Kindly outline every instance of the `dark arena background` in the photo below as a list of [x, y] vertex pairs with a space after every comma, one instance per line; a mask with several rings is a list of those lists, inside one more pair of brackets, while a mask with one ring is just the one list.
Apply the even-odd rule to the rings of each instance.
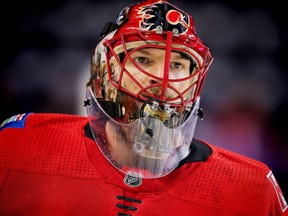
[[[288, 33], [287, 19], [281, 11], [281, 5], [276, 2], [264, 1], [259, 4], [254, 1], [233, 1], [191, 0], [181, 1], [171, 0], [170, 2], [194, 16], [196, 29], [198, 34], [205, 44], [209, 46], [215, 59], [208, 73], [201, 97], [201, 103], [204, 110], [204, 120], [198, 122], [195, 137], [262, 161], [269, 165], [288, 200], [288, 99], [287, 95], [288, 85], [287, 43]], [[2, 5], [1, 22], [0, 107], [0, 118], [1, 122], [12, 115], [25, 112], [55, 112], [85, 115], [83, 104], [85, 93], [85, 84], [88, 78], [90, 57], [98, 41], [100, 32], [107, 21], [113, 21], [121, 10], [126, 6], [137, 1], [119, 0], [102, 1], [82, 0], [35, 1], [27, 0], [25, 1], [9, 1]]]

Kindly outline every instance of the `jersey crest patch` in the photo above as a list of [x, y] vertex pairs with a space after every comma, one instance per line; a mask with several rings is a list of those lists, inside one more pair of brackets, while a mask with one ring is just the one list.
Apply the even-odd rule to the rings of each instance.
[[32, 114], [30, 113], [25, 113], [21, 114], [18, 114], [11, 117], [7, 119], [2, 123], [1, 123], [0, 127], [0, 131], [5, 128], [24, 128], [26, 119], [29, 114]]
[[281, 208], [283, 212], [288, 208], [288, 205], [285, 199], [282, 191], [275, 177], [272, 172], [273, 171], [270, 171], [267, 176], [268, 180], [269, 179], [273, 186], [277, 195], [278, 200]]

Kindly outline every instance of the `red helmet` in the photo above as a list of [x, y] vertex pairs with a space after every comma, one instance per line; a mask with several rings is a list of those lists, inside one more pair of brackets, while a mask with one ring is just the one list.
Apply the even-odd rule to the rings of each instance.
[[[165, 160], [164, 165], [168, 160], [169, 166], [163, 171], [149, 171], [158, 177], [170, 172], [183, 157], [187, 155], [193, 136], [196, 116], [198, 111], [199, 97], [207, 71], [212, 61], [209, 50], [201, 41], [195, 31], [193, 18], [188, 14], [168, 2], [147, 0], [140, 3], [131, 5], [123, 9], [115, 21], [107, 24], [101, 34], [101, 39], [92, 58], [91, 71], [91, 79], [89, 83], [88, 100], [95, 100], [100, 107], [97, 112], [88, 109], [88, 113], [91, 119], [103, 111], [108, 117], [113, 119], [113, 127], [122, 129], [116, 133], [125, 135], [125, 142], [130, 144], [130, 150], [132, 155], [138, 154], [142, 157]], [[104, 142], [100, 147], [109, 160], [118, 168], [123, 171], [121, 162], [113, 157]], [[155, 139], [142, 140], [144, 135], [139, 137], [145, 127], [147, 135]], [[166, 140], [168, 143], [174, 140], [180, 144], [172, 144], [173, 148], [159, 143]], [[171, 162], [168, 158], [175, 154], [176, 149], [181, 155]], [[179, 140], [175, 140], [175, 132], [183, 134], [190, 133], [182, 139], [177, 134]], [[147, 145], [157, 147], [153, 149], [153, 153], [147, 150]], [[133, 122], [138, 125], [131, 129]], [[163, 149], [159, 150], [159, 145], [164, 145]], [[155, 133], [161, 133], [157, 139]], [[186, 150], [179, 151], [184, 146]], [[149, 176], [142, 173], [142, 177]], [[161, 151], [165, 149], [165, 155]]]
[[[102, 34], [103, 39], [100, 44], [103, 47], [95, 50], [94, 66], [100, 67], [101, 61], [105, 56], [109, 85], [113, 86], [118, 90], [122, 91], [140, 100], [146, 101], [148, 97], [143, 97], [143, 95], [159, 99], [160, 101], [168, 103], [175, 106], [183, 106], [197, 99], [201, 91], [207, 71], [212, 60], [209, 50], [201, 41], [197, 35], [195, 30], [193, 18], [188, 14], [165, 1], [156, 1], [148, 0], [123, 9], [114, 23], [108, 23]], [[170, 59], [166, 57], [166, 69], [163, 77], [155, 77], [146, 73], [147, 76], [151, 76], [151, 79], [155, 79], [161, 89], [161, 93], [157, 95], [153, 94], [148, 90], [156, 86], [148, 86], [140, 85], [135, 78], [131, 77], [131, 82], [135, 83], [139, 88], [137, 92], [133, 92], [122, 86], [119, 77], [123, 77], [122, 74], [129, 74], [120, 58], [124, 55], [129, 59], [129, 51], [136, 47], [139, 49], [150, 47], [165, 49], [167, 53], [174, 51], [182, 53], [190, 57], [192, 63], [191, 76], [176, 80], [169, 79], [169, 63]], [[171, 83], [179, 82], [183, 82], [187, 79], [193, 80], [188, 88], [184, 89], [180, 92], [171, 85]], [[102, 86], [96, 85], [96, 93], [100, 93], [99, 97], [107, 97], [107, 93], [103, 95]], [[110, 67], [117, 65], [119, 69], [117, 79], [112, 78], [114, 68]], [[167, 88], [175, 93], [173, 98], [167, 96]], [[100, 74], [98, 82], [102, 83], [106, 81]], [[96, 58], [100, 55], [101, 59]]]

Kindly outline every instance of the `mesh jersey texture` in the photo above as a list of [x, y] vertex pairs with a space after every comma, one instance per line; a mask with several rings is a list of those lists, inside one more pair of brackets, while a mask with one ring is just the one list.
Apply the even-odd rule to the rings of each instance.
[[[166, 176], [158, 179], [148, 180], [144, 179], [139, 187], [131, 188], [124, 184], [123, 180], [125, 175], [113, 167], [101, 153], [93, 140], [85, 137], [84, 128], [88, 123], [87, 117], [60, 114], [29, 114], [23, 128], [4, 128], [0, 133], [0, 215], [115, 215], [119, 213], [130, 215], [200, 215], [206, 216], [217, 215], [230, 216], [234, 215], [245, 216], [288, 216], [287, 211], [282, 210], [277, 195], [273, 186], [266, 176], [270, 171], [268, 167], [260, 162], [206, 143], [213, 151], [212, 155], [204, 162], [187, 163]], [[132, 200], [119, 200], [119, 196], [130, 197]], [[134, 203], [133, 199], [140, 200]]]
[[1, 139], [0, 152], [4, 152], [0, 155], [1, 165], [12, 170], [20, 170], [26, 172], [30, 172], [72, 176], [86, 178], [91, 177], [95, 177], [95, 169], [87, 163], [87, 156], [84, 144], [84, 130], [81, 130], [87, 123], [84, 118], [76, 118], [71, 115], [55, 115], [35, 115], [26, 122], [25, 129], [9, 129], [3, 133], [1, 133]]

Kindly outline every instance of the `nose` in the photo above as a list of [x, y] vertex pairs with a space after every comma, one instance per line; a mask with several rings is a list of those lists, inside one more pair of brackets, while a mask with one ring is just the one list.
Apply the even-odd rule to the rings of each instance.
[[[169, 73], [169, 68], [165, 67], [164, 61], [159, 61], [156, 63], [154, 63], [152, 67], [150, 72], [151, 76], [149, 76], [148, 83], [149, 86], [150, 84], [150, 88], [149, 91], [155, 95], [157, 95], [161, 101], [165, 101], [167, 96], [166, 97], [167, 92]], [[152, 84], [153, 86], [153, 87], [151, 86]]]
[[151, 71], [148, 72], [152, 75], [150, 76], [149, 77], [149, 84], [154, 84], [161, 83], [163, 82], [164, 68], [164, 63], [161, 61], [156, 63], [151, 67]]

